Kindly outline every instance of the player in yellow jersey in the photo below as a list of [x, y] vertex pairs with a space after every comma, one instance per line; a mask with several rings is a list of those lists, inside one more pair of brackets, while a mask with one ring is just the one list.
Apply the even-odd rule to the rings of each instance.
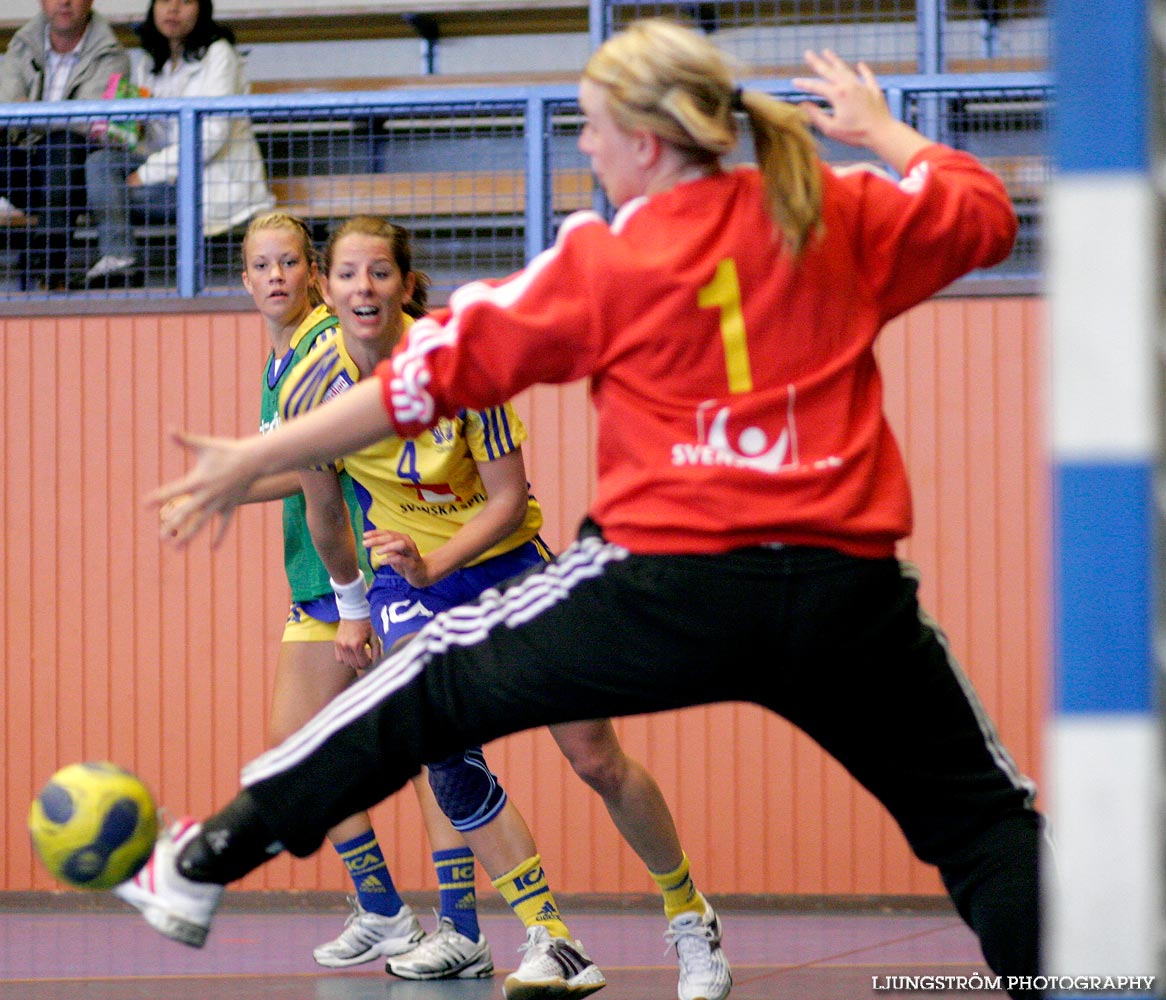
[[[455, 607], [545, 557], [535, 538], [542, 516], [529, 498], [517, 446], [521, 425], [508, 406], [447, 422], [416, 441], [386, 440], [343, 460], [344, 471], [352, 475], [367, 529], [402, 527], [430, 552], [444, 551], [447, 559], [417, 591], [391, 567], [396, 557], [373, 556], [380, 567], [369, 595], [357, 561], [360, 550], [343, 503], [339, 468], [301, 471], [309, 531], [337, 590], [341, 619], [336, 642], [337, 654], [355, 671], [377, 662], [377, 647], [404, 643], [439, 608]], [[570, 933], [553, 898], [532, 834], [486, 762], [480, 747], [429, 764], [428, 779], [439, 806], [527, 928], [524, 959], [503, 987], [509, 1000], [556, 996], [585, 996], [606, 984], [602, 973]], [[412, 269], [407, 233], [382, 219], [358, 216], [341, 225], [328, 242], [323, 279], [324, 293], [341, 326], [294, 369], [280, 395], [282, 418], [290, 419], [344, 392], [390, 353], [410, 319], [404, 310], [423, 311], [428, 278]], [[478, 967], [484, 941], [476, 926], [467, 934], [455, 915], [440, 917], [438, 928], [409, 953], [388, 959], [386, 970], [408, 979], [447, 978]], [[473, 890], [472, 863], [449, 885], [443, 880], [439, 891], [459, 895]], [[395, 544], [391, 537], [376, 535], [378, 548]]]
[[[313, 538], [334, 580], [352, 580], [353, 613], [344, 613], [337, 639], [338, 650], [355, 669], [370, 665], [369, 642], [378, 636], [387, 650], [405, 641], [437, 613], [473, 601], [481, 592], [550, 558], [537, 535], [543, 515], [527, 484], [521, 448], [527, 432], [509, 403], [483, 411], [465, 410], [412, 440], [391, 436], [343, 459], [343, 468], [355, 481], [366, 525], [363, 541], [370, 551], [376, 578], [366, 599], [355, 562], [360, 548], [342, 511], [339, 470], [331, 467], [300, 474]], [[427, 279], [413, 268], [407, 231], [378, 218], [356, 217], [337, 229], [325, 254], [324, 290], [342, 325], [294, 369], [280, 395], [285, 420], [303, 414], [347, 390], [389, 355], [412, 319], [405, 312], [423, 313]], [[672, 817], [655, 780], [621, 749], [610, 719], [553, 726], [551, 731], [577, 772], [602, 795], [618, 828], [648, 866], [664, 896], [669, 941], [675, 943], [684, 982], [699, 983], [698, 994], [716, 1000], [728, 994], [732, 976], [720, 944], [720, 920], [692, 882]], [[571, 947], [564, 927], [550, 922], [545, 933], [526, 878], [539, 869], [532, 839], [515, 855], [520, 816], [506, 803], [488, 824], [493, 794], [501, 804], [505, 799], [476, 749], [428, 769], [439, 802], [528, 927], [527, 958], [507, 983], [508, 997], [536, 982], [563, 980], [572, 987], [574, 970], [562, 957]], [[388, 960], [388, 971], [407, 978], [425, 978], [471, 944], [445, 923], [413, 953]], [[371, 613], [371, 626], [359, 617]]]
[[[350, 665], [338, 660], [334, 649], [340, 615], [328, 573], [311, 543], [298, 473], [258, 483], [249, 498], [253, 501], [282, 499], [285, 571], [290, 585], [292, 602], [281, 642], [272, 700], [269, 739], [273, 746], [291, 734], [358, 677]], [[338, 322], [321, 298], [316, 252], [307, 226], [299, 219], [280, 211], [257, 216], [249, 225], [242, 244], [244, 284], [264, 322], [272, 347], [263, 371], [260, 429], [264, 434], [279, 426], [278, 397], [292, 370]], [[346, 967], [411, 951], [424, 936], [422, 925], [397, 891], [367, 812], [360, 812], [336, 826], [328, 835], [353, 880], [352, 911], [340, 936], [314, 949], [315, 962], [333, 969]], [[472, 870], [473, 858], [437, 808], [427, 783], [418, 780], [415, 784], [432, 841], [456, 840], [458, 850], [433, 852], [440, 882], [448, 882], [450, 872]], [[361, 516], [350, 477], [342, 473], [338, 480], [353, 529], [360, 530]], [[475, 915], [475, 899], [472, 891], [443, 906], [463, 920]], [[489, 949], [483, 940], [473, 965], [474, 974], [492, 974]], [[361, 569], [372, 577], [362, 550]]]

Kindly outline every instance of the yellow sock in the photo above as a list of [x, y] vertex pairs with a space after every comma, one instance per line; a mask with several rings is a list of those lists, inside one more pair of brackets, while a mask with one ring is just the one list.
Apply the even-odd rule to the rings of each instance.
[[544, 926], [552, 937], [571, 939], [570, 932], [562, 920], [541, 864], [541, 856], [536, 854], [493, 882], [495, 886], [526, 927], [538, 925]]
[[671, 872], [663, 873], [651, 873], [663, 896], [665, 915], [669, 921], [684, 912], [704, 913], [706, 904], [702, 895], [696, 890], [689, 871], [689, 860], [683, 852], [681, 864]]

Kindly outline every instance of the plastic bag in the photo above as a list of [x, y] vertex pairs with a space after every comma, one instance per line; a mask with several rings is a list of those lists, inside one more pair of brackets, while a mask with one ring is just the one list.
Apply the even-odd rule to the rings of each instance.
[[[90, 138], [96, 141], [117, 145], [133, 151], [141, 140], [142, 126], [137, 120], [95, 120], [90, 126]], [[102, 96], [106, 99], [119, 99], [145, 97], [149, 94], [143, 91], [122, 74], [112, 73]]]

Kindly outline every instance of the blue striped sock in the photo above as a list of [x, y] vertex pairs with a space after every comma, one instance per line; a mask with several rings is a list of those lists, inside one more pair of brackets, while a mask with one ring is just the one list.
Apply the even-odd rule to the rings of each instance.
[[451, 920], [457, 931], [475, 942], [479, 939], [480, 931], [477, 914], [475, 879], [475, 859], [468, 847], [433, 852], [432, 856], [437, 874], [439, 885], [440, 915]]
[[385, 916], [394, 916], [400, 911], [403, 902], [395, 887], [374, 831], [370, 831], [335, 846], [353, 881], [359, 902], [365, 910]]

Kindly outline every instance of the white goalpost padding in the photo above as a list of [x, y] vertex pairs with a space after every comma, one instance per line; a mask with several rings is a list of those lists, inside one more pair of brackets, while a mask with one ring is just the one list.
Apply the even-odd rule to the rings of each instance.
[[1047, 731], [1048, 805], [1053, 846], [1047, 854], [1044, 967], [1049, 976], [1155, 976], [1155, 996], [1161, 996], [1163, 936], [1163, 730], [1161, 679], [1162, 594], [1161, 479], [1163, 448], [1163, 204], [1162, 33], [1162, 0], [1060, 0], [1053, 12], [1056, 107], [1053, 133], [1055, 174], [1050, 193], [1047, 267], [1050, 315], [1054, 529], [1054, 699]]

